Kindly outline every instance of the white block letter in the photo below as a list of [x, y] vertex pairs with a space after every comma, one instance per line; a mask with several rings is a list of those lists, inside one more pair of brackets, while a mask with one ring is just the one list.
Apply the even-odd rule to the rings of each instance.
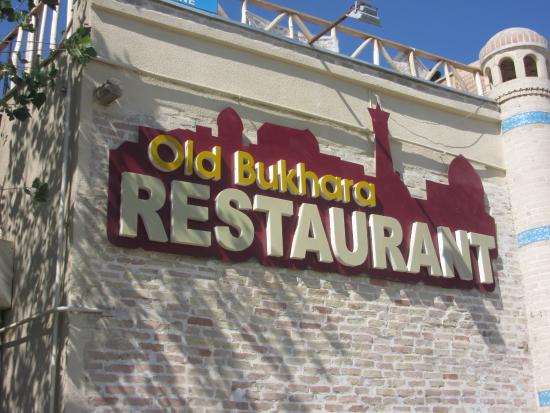
[[[399, 248], [403, 238], [403, 232], [400, 224], [395, 218], [372, 214], [369, 216], [369, 224], [371, 236], [371, 242], [373, 254], [373, 268], [380, 269], [387, 269], [387, 256], [390, 260], [392, 267], [395, 271], [404, 272], [408, 270]], [[386, 236], [386, 231], [390, 231], [389, 236]]]
[[211, 244], [211, 236], [210, 231], [205, 231], [188, 228], [188, 222], [191, 220], [199, 222], [204, 222], [208, 221], [208, 208], [203, 206], [192, 205], [188, 203], [189, 199], [209, 200], [210, 195], [210, 187], [206, 185], [174, 180], [172, 184], [171, 196], [172, 200], [171, 229], [171, 241], [175, 243], [203, 247], [209, 247]]
[[454, 278], [455, 274], [454, 270], [456, 269], [461, 280], [468, 281], [473, 280], [472, 265], [471, 260], [470, 249], [467, 232], [460, 230], [455, 231], [455, 238], [449, 228], [445, 227], [437, 227], [438, 238], [439, 254], [444, 278]]
[[350, 251], [347, 246], [346, 239], [346, 227], [344, 219], [344, 213], [342, 208], [333, 207], [329, 209], [330, 223], [331, 243], [335, 258], [340, 264], [352, 267], [358, 266], [364, 263], [368, 254], [368, 239], [366, 213], [359, 211], [354, 211], [352, 214], [353, 249]]
[[300, 207], [298, 214], [298, 220], [292, 242], [290, 258], [295, 259], [304, 259], [307, 252], [315, 252], [319, 262], [328, 263], [334, 262], [328, 241], [319, 213], [317, 206], [313, 204], [304, 203]]
[[[157, 212], [164, 204], [166, 199], [166, 193], [164, 185], [158, 178], [130, 172], [123, 172], [121, 186], [121, 199], [120, 226], [119, 235], [125, 237], [134, 238], [137, 236], [138, 216], [140, 216], [145, 227], [149, 240], [159, 242], [167, 242], [168, 240], [163, 224], [160, 217]], [[140, 189], [148, 193], [148, 199], [139, 199], [139, 193]]]
[[254, 225], [250, 218], [240, 210], [250, 210], [252, 207], [249, 197], [242, 190], [228, 188], [221, 191], [216, 197], [215, 208], [218, 218], [236, 230], [237, 234], [236, 236], [232, 234], [229, 226], [216, 226], [214, 230], [217, 241], [223, 248], [229, 251], [242, 251], [251, 246], [254, 239]]
[[442, 271], [438, 259], [438, 258], [427, 223], [415, 222], [412, 227], [409, 249], [409, 253], [407, 267], [409, 272], [414, 273], [418, 273], [421, 267], [427, 267], [429, 276], [442, 276]]
[[491, 236], [471, 232], [467, 234], [472, 246], [477, 247], [477, 257], [480, 281], [483, 284], [493, 284], [494, 282], [489, 251], [496, 248], [495, 238]]
[[282, 222], [282, 216], [292, 216], [293, 212], [293, 202], [287, 200], [260, 195], [256, 195], [254, 198], [253, 210], [267, 213], [266, 230], [267, 255], [274, 257], [282, 257], [284, 253]]

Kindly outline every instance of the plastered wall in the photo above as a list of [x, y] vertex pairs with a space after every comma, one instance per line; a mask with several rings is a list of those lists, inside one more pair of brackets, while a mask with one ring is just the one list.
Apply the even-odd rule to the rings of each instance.
[[[523, 292], [516, 254], [515, 234], [500, 146], [499, 114], [495, 103], [303, 48], [206, 17], [182, 12], [160, 3], [135, 4], [103, 1], [87, 5], [85, 16], [93, 28], [99, 59], [86, 66], [80, 93], [71, 182], [71, 202], [65, 296], [67, 305], [103, 308], [103, 315], [67, 315], [64, 324], [59, 410], [65, 412], [189, 412], [203, 413], [243, 411], [300, 412], [533, 412], [535, 406]], [[354, 277], [262, 267], [253, 260], [238, 264], [113, 247], [106, 239], [108, 151], [127, 140], [136, 141], [138, 125], [163, 129], [213, 127], [219, 111], [229, 106], [240, 112], [245, 128], [243, 139], [254, 142], [257, 130], [265, 121], [310, 130], [317, 136], [323, 152], [365, 165], [366, 173], [374, 172], [374, 145], [366, 109], [377, 97], [391, 115], [389, 123], [394, 164], [413, 195], [424, 197], [426, 179], [445, 183], [448, 164], [457, 152], [469, 156], [484, 182], [487, 209], [497, 222], [499, 257], [494, 264], [498, 286], [492, 294], [375, 280], [366, 275]], [[123, 96], [107, 108], [94, 102], [93, 89], [108, 79], [118, 80]], [[24, 402], [23, 386], [12, 387], [2, 397], [14, 406]], [[46, 392], [47, 382], [29, 378], [24, 384]], [[44, 399], [29, 399], [28, 411], [41, 411]], [[56, 227], [50, 220], [42, 234]], [[3, 376], [8, 384], [13, 372]]]
[[[350, 411], [363, 412], [532, 412], [535, 406], [521, 278], [515, 256], [515, 238], [504, 171], [498, 165], [500, 158], [498, 112], [492, 103], [421, 84], [410, 86], [407, 79], [381, 80], [379, 85], [355, 80], [332, 80], [298, 64], [281, 73], [264, 58], [243, 62], [239, 55], [216, 56], [218, 45], [206, 44], [210, 55], [185, 36], [152, 27], [156, 39], [178, 48], [178, 60], [166, 65], [147, 61], [125, 41], [111, 46], [110, 38], [132, 23], [106, 12], [104, 6], [94, 15], [103, 31], [98, 36], [101, 59], [86, 68], [78, 158], [77, 192], [72, 239], [76, 240], [67, 288], [70, 302], [106, 309], [102, 317], [70, 317], [66, 351], [64, 411], [219, 412], [223, 411], [332, 412]], [[238, 264], [113, 247], [105, 238], [108, 150], [127, 140], [137, 141], [137, 125], [162, 129], [211, 127], [216, 134], [215, 117], [224, 107], [233, 107], [243, 118], [245, 140], [256, 142], [256, 131], [265, 121], [313, 131], [324, 151], [364, 165], [366, 172], [374, 172], [374, 149], [366, 107], [376, 90], [385, 109], [391, 112], [390, 136], [405, 136], [422, 146], [391, 139], [395, 164], [414, 196], [425, 196], [425, 179], [444, 182], [452, 155], [424, 147], [454, 144], [454, 150], [498, 167], [474, 163], [485, 185], [487, 208], [497, 222], [499, 257], [495, 264], [498, 287], [492, 294], [375, 280], [365, 275], [349, 278], [340, 275], [262, 267], [253, 260]], [[93, 88], [110, 77], [118, 80], [124, 95], [108, 108], [90, 102]], [[280, 78], [274, 85], [268, 76], [255, 76], [258, 67]], [[197, 85], [205, 73], [213, 75], [207, 88]], [[396, 85], [412, 92], [408, 98], [392, 90]], [[182, 75], [193, 59], [198, 69]], [[251, 41], [259, 48], [262, 40], [253, 36]], [[238, 98], [245, 91], [256, 98]], [[356, 73], [361, 68], [344, 68]]]
[[[25, 121], [11, 121], [3, 114], [0, 126], [0, 185], [3, 189], [0, 196], [2, 238], [13, 242], [15, 249], [11, 308], [2, 312], [2, 322], [4, 326], [38, 315], [33, 321], [7, 331], [1, 335], [1, 346], [0, 412], [42, 412], [49, 403], [52, 380], [50, 365], [52, 350], [52, 337], [53, 314], [39, 315], [53, 308], [54, 284], [59, 253], [58, 236], [60, 194], [63, 157], [62, 152], [64, 132], [68, 126], [74, 127], [78, 118], [78, 105], [69, 105], [70, 115], [66, 117], [66, 99], [79, 102], [78, 79], [74, 78], [73, 94], [68, 98], [65, 92], [67, 84], [67, 70], [61, 70], [56, 86], [47, 89], [47, 100], [41, 110], [31, 110], [31, 117]], [[35, 177], [48, 184], [49, 195], [45, 203], [35, 202], [22, 188], [30, 187]], [[75, 165], [73, 153], [67, 158], [70, 178]], [[54, 63], [66, 68], [65, 62], [62, 58]], [[74, 136], [70, 135], [71, 146], [76, 147]], [[70, 199], [67, 195], [66, 205], [70, 205]]]

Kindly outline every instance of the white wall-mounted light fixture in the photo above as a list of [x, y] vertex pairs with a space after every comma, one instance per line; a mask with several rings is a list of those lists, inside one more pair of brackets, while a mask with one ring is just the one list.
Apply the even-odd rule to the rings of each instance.
[[381, 26], [380, 21], [380, 17], [378, 12], [378, 8], [364, 2], [356, 1], [349, 11], [341, 16], [329, 26], [324, 29], [310, 40], [309, 43], [311, 45], [316, 42], [316, 41], [335, 27], [342, 23], [348, 17], [356, 19], [366, 23], [371, 24], [378, 26]]
[[350, 17], [362, 21], [362, 22], [375, 25], [379, 27], [381, 26], [380, 22], [380, 18], [378, 8], [369, 4], [360, 2], [355, 2], [355, 3], [351, 10], [347, 13], [347, 17]]

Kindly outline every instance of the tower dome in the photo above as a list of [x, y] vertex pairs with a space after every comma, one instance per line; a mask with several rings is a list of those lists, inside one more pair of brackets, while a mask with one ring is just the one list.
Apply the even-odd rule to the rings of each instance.
[[500, 104], [503, 99], [508, 99], [525, 92], [525, 90], [544, 89], [544, 95], [548, 92], [549, 67], [550, 52], [548, 48], [548, 41], [545, 37], [530, 29], [524, 28], [509, 28], [498, 33], [491, 38], [480, 51], [480, 66], [490, 89], [489, 96], [495, 98]]
[[535, 47], [539, 46], [547, 50], [548, 46], [548, 41], [545, 37], [530, 29], [517, 27], [503, 30], [494, 35], [484, 46], [479, 53], [480, 61], [484, 60], [489, 56], [499, 51], [512, 47]]

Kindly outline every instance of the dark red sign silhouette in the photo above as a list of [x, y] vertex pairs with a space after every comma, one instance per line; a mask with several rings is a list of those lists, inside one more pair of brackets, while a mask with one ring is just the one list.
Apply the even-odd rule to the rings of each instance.
[[[375, 138], [376, 177], [365, 175], [363, 166], [321, 153], [315, 136], [308, 130], [302, 130], [266, 123], [257, 131], [257, 144], [243, 145], [243, 124], [238, 114], [230, 107], [220, 113], [217, 120], [218, 136], [213, 136], [210, 128], [197, 126], [195, 131], [179, 129], [166, 132], [140, 126], [138, 143], [125, 142], [119, 148], [110, 151], [107, 234], [110, 241], [120, 247], [135, 248], [200, 257], [216, 257], [225, 261], [241, 261], [257, 258], [262, 265], [301, 269], [310, 268], [325, 272], [337, 272], [348, 275], [363, 274], [403, 282], [418, 282], [450, 288], [478, 288], [483, 291], [493, 291], [495, 284], [480, 284], [473, 248], [471, 252], [474, 272], [474, 281], [429, 276], [424, 268], [417, 274], [397, 272], [390, 269], [380, 270], [371, 268], [371, 256], [359, 267], [350, 268], [335, 262], [328, 264], [318, 262], [314, 253], [308, 253], [305, 260], [294, 260], [289, 258], [292, 237], [296, 226], [298, 210], [303, 202], [313, 203], [318, 206], [327, 235], [329, 231], [328, 208], [333, 206], [345, 209], [348, 245], [352, 245], [351, 226], [351, 212], [356, 210], [394, 217], [401, 223], [404, 235], [401, 251], [406, 260], [409, 249], [410, 230], [414, 221], [428, 224], [435, 245], [437, 245], [436, 230], [438, 226], [496, 236], [495, 220], [485, 212], [484, 191], [480, 178], [467, 160], [459, 155], [449, 166], [448, 185], [427, 181], [427, 200], [413, 198], [398, 173], [394, 170], [389, 142], [388, 122], [389, 114], [378, 108], [368, 110], [373, 122]], [[214, 235], [209, 248], [149, 241], [142, 221], [138, 218], [138, 235], [134, 238], [119, 236], [121, 193], [121, 174], [127, 171], [153, 176], [165, 183], [166, 202], [159, 212], [166, 234], [170, 234], [170, 190], [173, 179], [210, 185], [211, 196], [208, 201], [191, 200], [193, 204], [207, 206], [209, 210], [209, 222], [190, 222], [190, 228], [212, 231], [216, 225], [226, 225], [217, 218], [214, 208], [214, 200], [219, 192], [226, 188], [233, 187], [246, 192], [251, 198], [257, 194], [292, 200], [294, 204], [294, 216], [283, 218], [284, 256], [279, 258], [269, 257], [266, 253], [266, 213], [245, 211], [254, 223], [255, 237], [253, 244], [242, 252], [228, 252], [217, 244]], [[291, 169], [300, 161], [319, 176], [329, 174], [358, 181], [373, 182], [376, 186], [377, 207], [364, 209], [352, 202], [347, 204], [306, 196], [296, 196], [261, 190], [255, 185], [244, 187], [233, 184], [233, 153], [238, 150], [243, 150], [253, 155], [254, 159], [268, 166], [284, 158]], [[223, 173], [220, 181], [206, 181], [194, 176], [186, 176], [181, 168], [172, 172], [162, 172], [154, 167], [148, 158], [147, 149], [151, 140], [161, 134], [173, 136], [182, 143], [189, 139], [194, 140], [195, 154], [217, 145], [222, 148]], [[491, 258], [496, 258], [496, 250], [491, 250]]]

